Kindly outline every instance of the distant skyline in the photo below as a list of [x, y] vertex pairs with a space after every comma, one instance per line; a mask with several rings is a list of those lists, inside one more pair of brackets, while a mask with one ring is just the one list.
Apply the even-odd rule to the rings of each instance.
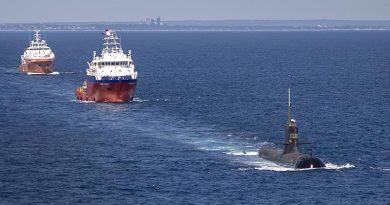
[[7, 0], [3, 0], [0, 9], [0, 23], [29, 23], [52, 22], [103, 22], [114, 21], [118, 22], [135, 21], [142, 21], [149, 17], [154, 17], [161, 16], [163, 21], [175, 20], [314, 20], [318, 19], [341, 20], [390, 20], [390, 0], [144, 0], [140, 1], [126, 0], [111, 0], [107, 1], [95, 0], [15, 0], [11, 1]]

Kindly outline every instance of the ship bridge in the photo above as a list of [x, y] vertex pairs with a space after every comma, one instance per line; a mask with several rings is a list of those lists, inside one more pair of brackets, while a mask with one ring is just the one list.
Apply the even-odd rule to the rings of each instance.
[[112, 77], [117, 76], [117, 77], [124, 76], [131, 76], [132, 80], [137, 78], [137, 72], [131, 56], [131, 50], [128, 51], [128, 55], [124, 53], [121, 47], [121, 43], [120, 39], [115, 32], [110, 29], [106, 29], [104, 33], [105, 37], [103, 39], [103, 47], [101, 56], [97, 56], [95, 50], [93, 53], [93, 60], [90, 62], [88, 62], [89, 67], [87, 70], [87, 75], [91, 76], [95, 76], [97, 78], [108, 76]]

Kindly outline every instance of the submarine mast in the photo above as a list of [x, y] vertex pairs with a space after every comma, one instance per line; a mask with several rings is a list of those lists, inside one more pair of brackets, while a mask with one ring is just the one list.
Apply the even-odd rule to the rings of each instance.
[[295, 152], [299, 152], [298, 130], [295, 120], [291, 118], [291, 112], [292, 108], [291, 103], [291, 98], [290, 87], [288, 90], [288, 122], [285, 129], [285, 135], [284, 152], [282, 153], [286, 154]]
[[288, 88], [288, 124], [292, 123], [291, 122], [291, 105], [290, 92], [290, 88]]

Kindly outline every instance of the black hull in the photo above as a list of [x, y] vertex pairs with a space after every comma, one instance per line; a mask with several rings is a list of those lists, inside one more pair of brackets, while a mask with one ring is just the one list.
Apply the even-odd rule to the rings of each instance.
[[298, 159], [295, 165], [295, 169], [300, 169], [315, 168], [319, 168], [326, 167], [324, 163], [319, 158], [308, 155], [305, 155], [299, 158]]
[[283, 150], [271, 148], [263, 148], [259, 150], [259, 157], [263, 158], [263, 159], [279, 163], [282, 163], [295, 168], [296, 169], [318, 168], [326, 167], [326, 165], [319, 158], [309, 155], [298, 152], [294, 152], [286, 154], [283, 154]]

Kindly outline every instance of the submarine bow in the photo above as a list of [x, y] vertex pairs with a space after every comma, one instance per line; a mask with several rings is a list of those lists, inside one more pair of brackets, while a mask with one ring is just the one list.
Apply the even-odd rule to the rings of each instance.
[[295, 164], [295, 169], [301, 169], [316, 168], [320, 168], [325, 167], [325, 165], [322, 160], [316, 157], [310, 156], [300, 156]]

